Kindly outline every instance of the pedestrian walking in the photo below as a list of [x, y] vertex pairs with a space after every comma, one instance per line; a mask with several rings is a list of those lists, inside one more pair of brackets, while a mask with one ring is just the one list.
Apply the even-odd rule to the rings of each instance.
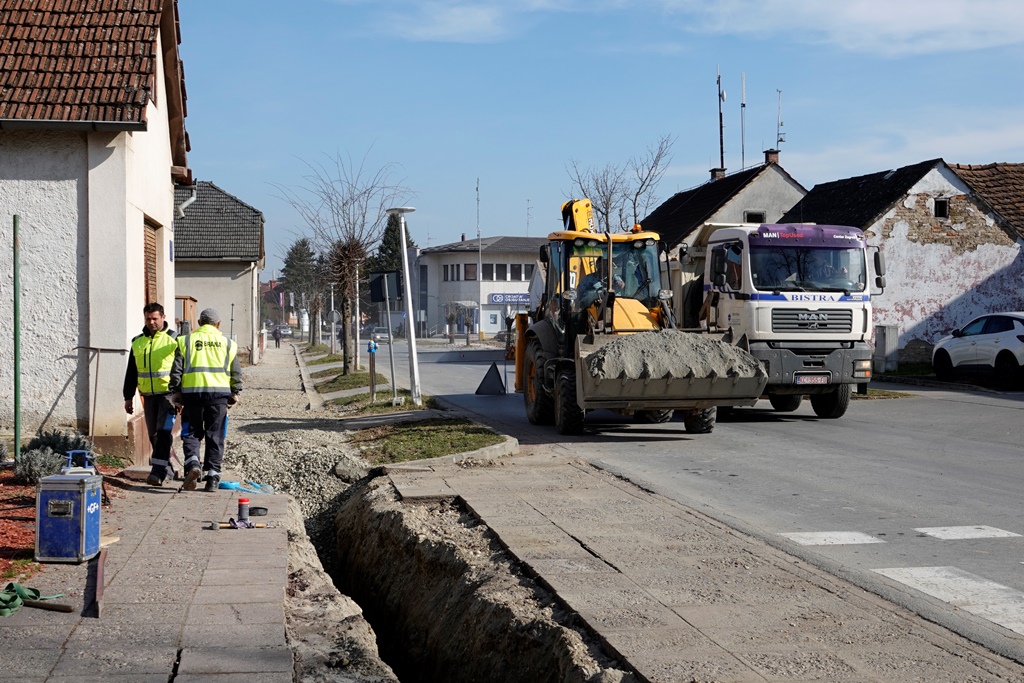
[[[179, 336], [170, 378], [170, 389], [173, 393], [172, 401], [182, 406], [182, 440], [185, 457], [185, 480], [183, 490], [190, 491], [195, 489], [199, 478], [205, 477], [205, 491], [215, 491], [219, 488], [227, 423], [227, 409], [237, 403], [243, 387], [236, 343], [222, 334], [219, 328], [221, 321], [219, 313], [213, 307], [202, 310], [199, 319], [200, 327], [184, 336]], [[201, 439], [204, 446], [202, 462], [200, 458]]]
[[170, 400], [169, 380], [177, 346], [175, 331], [168, 326], [162, 304], [154, 302], [143, 307], [145, 325], [141, 334], [132, 339], [130, 352], [123, 385], [124, 407], [127, 414], [134, 415], [134, 398], [137, 390], [142, 399], [144, 419], [151, 446], [151, 471], [147, 478], [147, 483], [153, 486], [162, 486], [168, 478], [173, 478], [175, 474], [170, 460], [174, 426], [177, 418], [177, 410]]
[[272, 333], [275, 343], [275, 348], [280, 348], [280, 341], [281, 343], [282, 334], [280, 326], [275, 326]]

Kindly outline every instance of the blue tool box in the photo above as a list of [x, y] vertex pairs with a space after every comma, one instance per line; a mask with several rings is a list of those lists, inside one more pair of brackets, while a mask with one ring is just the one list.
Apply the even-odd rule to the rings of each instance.
[[88, 473], [71, 473], [47, 476], [40, 479], [37, 485], [36, 506], [36, 533], [35, 560], [42, 562], [84, 562], [98, 554], [100, 547], [100, 524], [102, 476]]

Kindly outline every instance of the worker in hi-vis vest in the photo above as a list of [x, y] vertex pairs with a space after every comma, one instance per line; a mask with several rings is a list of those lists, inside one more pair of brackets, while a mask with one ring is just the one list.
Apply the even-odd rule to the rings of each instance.
[[[219, 328], [221, 321], [219, 313], [213, 307], [201, 311], [198, 329], [179, 336], [170, 379], [171, 401], [182, 407], [182, 441], [185, 458], [185, 479], [182, 489], [188, 491], [194, 490], [199, 479], [205, 477], [205, 491], [216, 491], [219, 487], [222, 467], [224, 444], [228, 424], [227, 409], [237, 403], [243, 387], [236, 343], [222, 334]], [[205, 443], [204, 458], [200, 460], [200, 439]]]
[[173, 479], [175, 475], [171, 462], [172, 434], [177, 416], [177, 410], [170, 400], [169, 380], [177, 346], [175, 331], [168, 326], [162, 304], [152, 302], [143, 307], [145, 325], [141, 334], [132, 339], [130, 352], [123, 385], [124, 406], [127, 414], [134, 415], [134, 399], [136, 391], [142, 396], [144, 419], [152, 449], [150, 461], [151, 470], [146, 482], [153, 486], [162, 486], [167, 479]]

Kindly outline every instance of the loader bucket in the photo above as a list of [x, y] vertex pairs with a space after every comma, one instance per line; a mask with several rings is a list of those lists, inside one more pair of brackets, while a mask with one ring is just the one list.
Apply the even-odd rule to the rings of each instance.
[[634, 410], [708, 408], [715, 406], [750, 406], [758, 400], [767, 382], [767, 375], [759, 361], [744, 350], [705, 334], [666, 329], [623, 335], [603, 335], [589, 339], [577, 338], [577, 398], [581, 406], [588, 409], [605, 408]]

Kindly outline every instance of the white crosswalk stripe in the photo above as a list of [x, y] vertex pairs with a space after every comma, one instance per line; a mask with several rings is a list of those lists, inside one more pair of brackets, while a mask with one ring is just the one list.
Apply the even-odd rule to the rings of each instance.
[[936, 538], [946, 540], [976, 539], [991, 538], [1003, 538], [1018, 537], [1022, 535], [989, 526], [979, 525], [974, 526], [933, 527], [923, 528], [918, 528], [914, 530]]

